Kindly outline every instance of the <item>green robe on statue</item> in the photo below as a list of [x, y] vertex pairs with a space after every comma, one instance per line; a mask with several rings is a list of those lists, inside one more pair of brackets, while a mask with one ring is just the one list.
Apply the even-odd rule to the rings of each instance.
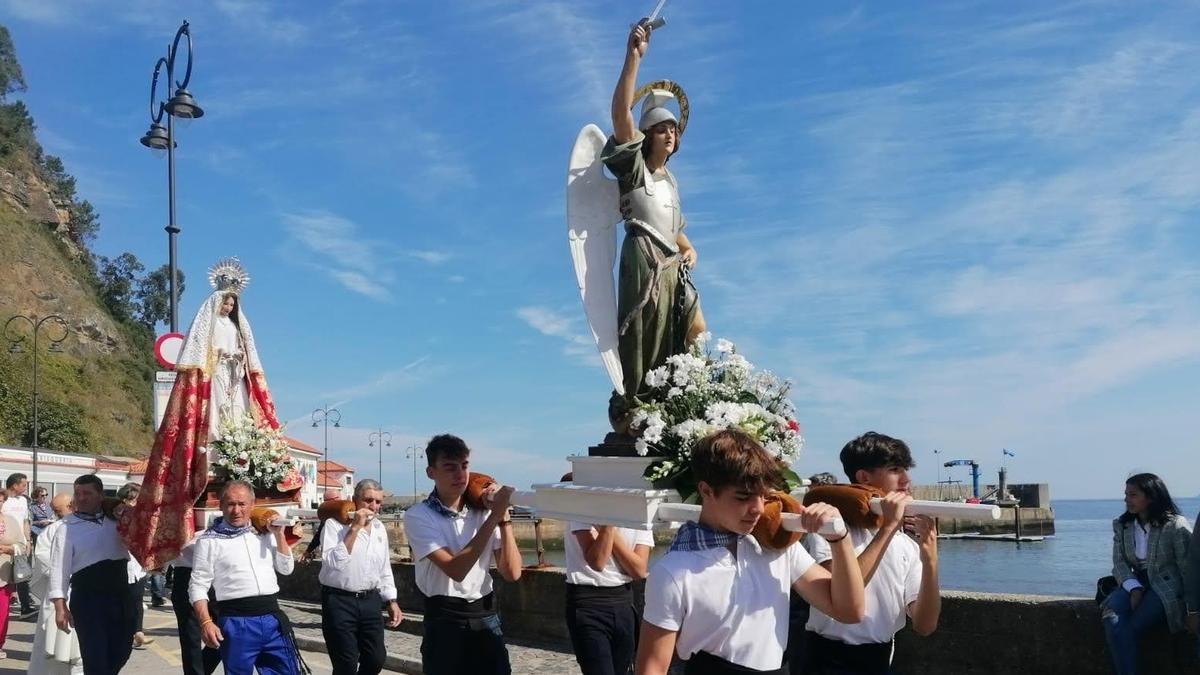
[[625, 221], [625, 237], [621, 248], [618, 282], [618, 350], [622, 368], [625, 397], [614, 394], [610, 400], [609, 413], [614, 429], [624, 434], [628, 423], [628, 412], [644, 400], [641, 396], [649, 390], [645, 382], [646, 373], [664, 364], [668, 357], [687, 350], [686, 337], [699, 308], [698, 295], [679, 252], [677, 238], [686, 223], [681, 214], [675, 178], [665, 167], [653, 177], [646, 168], [641, 149], [644, 135], [639, 131], [633, 140], [619, 145], [610, 137], [600, 157], [618, 181], [621, 214]]

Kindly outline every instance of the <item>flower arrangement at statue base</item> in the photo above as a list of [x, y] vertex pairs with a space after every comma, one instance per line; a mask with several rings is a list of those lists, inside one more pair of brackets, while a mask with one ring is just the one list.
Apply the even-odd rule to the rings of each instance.
[[790, 383], [754, 366], [738, 353], [731, 341], [719, 339], [710, 350], [711, 335], [704, 333], [690, 346], [689, 351], [669, 357], [664, 365], [648, 372], [644, 379], [652, 394], [632, 411], [630, 431], [637, 436], [635, 446], [639, 455], [658, 457], [646, 469], [644, 477], [656, 486], [675, 488], [686, 503], [698, 501], [697, 482], [691, 471], [690, 458], [693, 445], [703, 437], [718, 430], [737, 428], [752, 436], [778, 461], [789, 491], [800, 485], [799, 478], [789, 467], [802, 450], [803, 442], [793, 405], [788, 398]]
[[224, 420], [220, 428], [220, 438], [211, 442], [208, 447], [211, 468], [219, 481], [239, 480], [247, 481], [255, 487], [256, 497], [281, 498], [294, 496], [303, 484], [303, 480], [296, 464], [290, 454], [290, 446], [284, 437], [282, 428], [276, 429], [260, 425], [248, 414], [242, 417]]

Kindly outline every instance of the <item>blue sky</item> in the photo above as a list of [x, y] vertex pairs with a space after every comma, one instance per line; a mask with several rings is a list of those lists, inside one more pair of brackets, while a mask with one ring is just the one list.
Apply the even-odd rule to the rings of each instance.
[[[808, 445], [798, 471], [836, 470], [840, 445], [869, 428], [905, 438], [914, 449], [920, 483], [937, 479], [935, 458], [977, 458], [990, 480], [1008, 447], [1012, 481], [1050, 481], [1054, 497], [1118, 497], [1131, 470], [1158, 471], [1179, 496], [1200, 494], [1195, 426], [1200, 368], [1200, 49], [1195, 42], [1200, 16], [1193, 2], [960, 3], [919, 5], [669, 1], [640, 79], [675, 78], [690, 95], [693, 116], [673, 165], [699, 258], [696, 276], [709, 326], [754, 362], [791, 379]], [[134, 252], [150, 266], [166, 262], [166, 166], [136, 143], [146, 127], [150, 72], [183, 17], [191, 20], [197, 48], [191, 89], [207, 114], [180, 133], [177, 159], [181, 264], [190, 282], [180, 308], [185, 325], [206, 293], [204, 271], [217, 257], [240, 255], [254, 279], [244, 298], [279, 409], [296, 437], [321, 445], [309, 411], [328, 401], [342, 411], [344, 427], [331, 433], [331, 457], [374, 477], [377, 457], [365, 438], [378, 426], [394, 435], [383, 471], [385, 485], [407, 494], [413, 481], [405, 448], [443, 430], [460, 434], [476, 449], [475, 466], [516, 485], [553, 480], [567, 468], [563, 458], [603, 438], [608, 385], [587, 333], [564, 237], [564, 177], [568, 150], [581, 125], [605, 120], [628, 26], [653, 2], [528, 2], [320, 3], [27, 1], [4, 0], [0, 18], [12, 32], [30, 89], [25, 96], [48, 152], [61, 155], [102, 217], [98, 253]]]

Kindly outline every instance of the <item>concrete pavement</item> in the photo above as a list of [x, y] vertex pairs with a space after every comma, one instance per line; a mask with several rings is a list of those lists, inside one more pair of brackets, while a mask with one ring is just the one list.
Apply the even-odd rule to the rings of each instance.
[[[156, 641], [143, 650], [134, 650], [130, 660], [122, 671], [122, 675], [158, 675], [181, 672], [180, 648], [178, 641], [174, 614], [169, 605], [163, 608], [147, 609], [144, 618], [145, 633]], [[17, 620], [15, 613], [10, 619], [8, 637], [4, 646], [9, 658], [0, 661], [0, 675], [19, 675], [27, 672], [35, 622]], [[315, 674], [333, 673], [327, 654], [306, 650], [301, 646], [305, 660]], [[215, 673], [222, 674], [224, 669], [219, 668]]]
[[[156, 640], [143, 650], [134, 650], [130, 659], [121, 675], [161, 675], [165, 673], [180, 672], [181, 660], [174, 613], [168, 604], [161, 608], [146, 608], [143, 622], [146, 635]], [[320, 606], [294, 601], [281, 601], [282, 605], [292, 621], [303, 656], [313, 673], [323, 675], [332, 671], [320, 630]], [[562, 675], [579, 672], [572, 654], [536, 646], [510, 642], [509, 650], [514, 672], [532, 675]], [[420, 615], [408, 615], [402, 630], [388, 630], [385, 635], [389, 657], [385, 671], [420, 675]], [[0, 675], [15, 675], [25, 673], [28, 666], [35, 622], [21, 621], [13, 614], [10, 619], [8, 637], [4, 648], [10, 658], [0, 661]], [[224, 670], [219, 668], [216, 673], [221, 674]]]

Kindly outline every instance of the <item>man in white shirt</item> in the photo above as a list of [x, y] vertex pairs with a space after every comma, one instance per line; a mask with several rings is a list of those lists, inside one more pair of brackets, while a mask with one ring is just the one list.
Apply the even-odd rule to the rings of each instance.
[[[9, 515], [22, 524], [26, 543], [31, 541], [30, 503], [27, 496], [28, 486], [28, 479], [25, 474], [17, 472], [9, 475], [6, 480], [6, 492], [7, 498], [0, 507], [0, 512]], [[28, 618], [37, 613], [37, 609], [33, 602], [29, 587], [29, 581], [17, 583], [16, 587], [21, 607], [21, 618]]]
[[[635, 651], [638, 616], [634, 603], [632, 581], [646, 578], [649, 554], [655, 543], [652, 531], [574, 522], [569, 522], [564, 544], [566, 552], [566, 621], [576, 659], [583, 675], [625, 675], [632, 664]], [[571, 480], [569, 473], [563, 480]]]
[[126, 663], [131, 653], [136, 619], [127, 582], [128, 551], [118, 534], [116, 521], [102, 511], [103, 483], [95, 474], [86, 474], [74, 480], [74, 513], [64, 519], [64, 531], [54, 538], [51, 549], [48, 595], [55, 607], [56, 624], [64, 633], [76, 628], [85, 674], [90, 675], [115, 675]]
[[[226, 675], [252, 675], [256, 669], [262, 675], [298, 675], [302, 663], [286, 614], [279, 608], [277, 595], [279, 590], [276, 574], [292, 574], [294, 561], [282, 527], [271, 525], [269, 534], [257, 534], [250, 522], [254, 501], [253, 487], [245, 481], [229, 481], [222, 490], [220, 500], [222, 515], [196, 540], [189, 590], [189, 598], [200, 622], [201, 637], [208, 647], [219, 648]], [[209, 613], [208, 590], [214, 588], [219, 615], [215, 621]]]
[[381, 671], [385, 663], [384, 623], [381, 612], [382, 603], [387, 602], [388, 627], [397, 627], [402, 619], [391, 563], [391, 554], [386, 527], [375, 517], [384, 500], [383, 488], [376, 480], [364, 479], [355, 486], [354, 503], [356, 510], [353, 521], [347, 526], [331, 518], [324, 523], [321, 539], [322, 563], [319, 578], [322, 588], [322, 629], [335, 675], [375, 675]]
[[[840, 454], [844, 470], [851, 482], [876, 488], [884, 492], [882, 522], [878, 531], [852, 526], [849, 533], [865, 582], [866, 615], [860, 623], [850, 625], [841, 623], [814, 607], [807, 623], [808, 674], [819, 675], [826, 673], [872, 675], [890, 673], [895, 633], [905, 626], [907, 615], [912, 617], [914, 633], [929, 635], [936, 629], [940, 613], [940, 595], [938, 586], [936, 528], [932, 519], [926, 516], [905, 516], [905, 505], [911, 500], [908, 470], [914, 466], [910, 450], [903, 441], [875, 432], [869, 432], [846, 443]], [[830, 560], [829, 546], [823, 540], [808, 537], [809, 551], [818, 563], [825, 564]], [[915, 534], [916, 541], [900, 531], [906, 527]]]
[[[697, 442], [692, 451], [691, 466], [703, 507], [697, 523], [685, 523], [678, 532], [669, 552], [655, 564], [647, 580], [644, 616], [636, 666], [637, 675], [666, 675], [674, 652], [687, 662], [685, 675], [723, 675], [735, 673], [765, 673], [783, 675], [788, 632], [790, 592], [794, 588], [808, 603], [851, 624], [863, 618], [863, 579], [846, 535], [829, 535], [833, 556], [832, 571], [815, 564], [803, 547], [796, 543], [782, 550], [764, 549], [750, 533], [764, 512], [765, 497], [783, 482], [776, 462], [753, 438], [740, 430], [730, 429], [713, 433]], [[806, 531], [815, 532], [838, 515], [827, 503], [804, 506], [801, 518]]]
[[515, 582], [521, 574], [521, 559], [512, 530], [509, 509], [512, 487], [502, 487], [490, 495], [490, 508], [468, 506], [463, 498], [470, 478], [469, 463], [470, 450], [459, 437], [445, 434], [433, 437], [426, 448], [427, 476], [434, 481], [434, 489], [429, 498], [405, 511], [405, 531], [414, 555], [416, 584], [425, 598], [424, 635], [421, 648], [423, 671], [427, 675], [510, 675], [511, 669], [496, 610], [489, 569], [494, 556], [501, 578]]

